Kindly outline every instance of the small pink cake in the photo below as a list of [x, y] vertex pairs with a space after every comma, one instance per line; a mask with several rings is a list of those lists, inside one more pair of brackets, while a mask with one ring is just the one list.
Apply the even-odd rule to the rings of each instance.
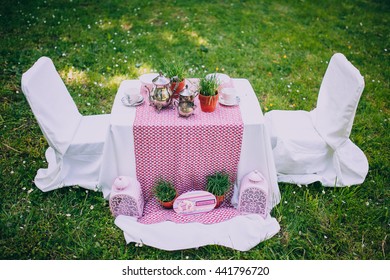
[[206, 191], [191, 191], [182, 194], [178, 197], [176, 199], [174, 203], [173, 208], [176, 213], [185, 215], [192, 214], [196, 214], [208, 212], [214, 209], [216, 204], [216, 197], [212, 194]]

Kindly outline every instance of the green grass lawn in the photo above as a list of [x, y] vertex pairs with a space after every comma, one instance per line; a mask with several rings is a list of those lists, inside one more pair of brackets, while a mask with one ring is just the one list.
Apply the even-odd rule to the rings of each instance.
[[[0, 6], [0, 191], [0, 259], [389, 259], [390, 226], [389, 211], [390, 156], [389, 143], [390, 3], [386, 1], [286, 1], [177, 1], [113, 0], [109, 1], [49, 0], [4, 0]], [[136, 79], [140, 74], [160, 69], [163, 60], [184, 61], [191, 77], [199, 77], [216, 70], [237, 78], [246, 78], [251, 82], [264, 112], [274, 109], [310, 110], [315, 107], [318, 91], [329, 60], [335, 52], [341, 52], [357, 67], [365, 78], [366, 85], [358, 107], [351, 138], [365, 153], [371, 167], [363, 185], [340, 188], [325, 188], [318, 184], [300, 187], [293, 185], [279, 184], [283, 200], [271, 213], [280, 223], [281, 229], [278, 234], [247, 252], [240, 252], [218, 246], [212, 246], [173, 252], [163, 251], [146, 246], [126, 245], [121, 230], [115, 226], [108, 205], [100, 193], [85, 190], [76, 186], [44, 193], [35, 187], [32, 181], [38, 169], [46, 166], [44, 155], [47, 144], [21, 90], [21, 75], [41, 56], [51, 57], [82, 114], [109, 113], [119, 84], [126, 79]]]

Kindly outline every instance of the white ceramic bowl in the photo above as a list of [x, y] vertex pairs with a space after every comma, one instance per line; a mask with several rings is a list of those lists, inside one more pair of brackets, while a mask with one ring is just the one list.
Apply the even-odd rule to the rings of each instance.
[[219, 73], [214, 73], [206, 75], [206, 77], [207, 79], [214, 75], [216, 75], [216, 77], [220, 82], [221, 85], [225, 85], [230, 83], [231, 82], [231, 78], [227, 74]]
[[144, 85], [152, 85], [153, 85], [153, 84], [152, 80], [158, 76], [160, 74], [156, 73], [148, 73], [141, 75], [139, 78], [139, 79], [144, 87]]

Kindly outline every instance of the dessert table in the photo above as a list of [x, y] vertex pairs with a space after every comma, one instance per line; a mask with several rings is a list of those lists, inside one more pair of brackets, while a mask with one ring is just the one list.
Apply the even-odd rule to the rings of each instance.
[[[137, 107], [125, 107], [121, 101], [126, 91], [141, 89], [141, 82], [137, 80], [127, 80], [122, 82], [117, 92], [111, 113], [111, 119], [104, 150], [99, 182], [105, 198], [109, 198], [113, 181], [119, 176], [128, 176], [137, 179], [141, 185], [145, 204], [143, 216], [138, 218], [120, 215], [115, 220], [116, 225], [123, 230], [126, 242], [137, 242], [165, 250], [175, 250], [198, 247], [210, 244], [217, 244], [243, 251], [248, 250], [277, 233], [280, 228], [278, 222], [269, 214], [264, 218], [257, 214], [242, 214], [237, 209], [240, 183], [244, 176], [254, 170], [258, 170], [268, 183], [267, 213], [280, 201], [280, 196], [271, 146], [263, 115], [257, 98], [248, 80], [244, 79], [231, 79], [240, 100], [238, 106], [226, 106], [219, 104], [213, 113], [202, 113], [196, 97], [196, 107], [195, 114], [187, 118], [179, 117], [176, 108], [166, 108], [159, 113], [148, 102], [146, 93], [144, 93], [145, 102]], [[214, 171], [225, 171], [229, 174], [234, 186], [221, 207], [205, 214], [182, 217], [172, 210], [162, 209], [152, 194], [153, 181], [162, 178], [172, 181], [180, 194], [187, 191], [204, 189], [206, 175]]]

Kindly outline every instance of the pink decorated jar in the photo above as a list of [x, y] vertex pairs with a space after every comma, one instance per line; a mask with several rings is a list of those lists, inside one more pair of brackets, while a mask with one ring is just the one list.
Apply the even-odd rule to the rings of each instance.
[[239, 211], [246, 214], [249, 213], [253, 213], [261, 215], [265, 219], [268, 213], [267, 207], [268, 199], [268, 190], [269, 186], [266, 180], [260, 172], [255, 170], [245, 176], [242, 180], [240, 187], [238, 207]]
[[114, 217], [121, 215], [139, 217], [141, 217], [143, 212], [144, 202], [141, 187], [139, 182], [134, 178], [126, 176], [120, 176], [116, 178], [112, 186], [109, 203], [111, 212]]

